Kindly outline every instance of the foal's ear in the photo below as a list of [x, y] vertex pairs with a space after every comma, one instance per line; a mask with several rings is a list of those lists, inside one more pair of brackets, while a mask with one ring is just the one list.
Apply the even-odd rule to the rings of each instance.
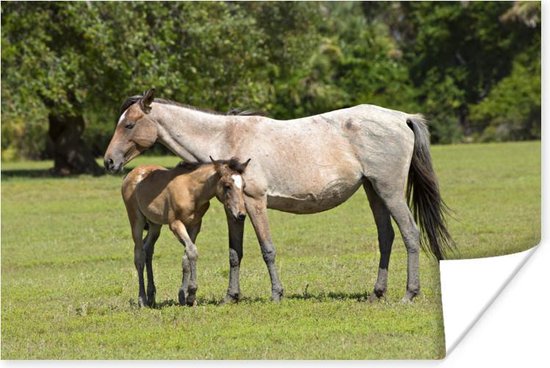
[[155, 88], [153, 87], [145, 92], [143, 96], [140, 100], [139, 102], [140, 108], [144, 111], [142, 112], [149, 113], [151, 110], [151, 104], [154, 100], [154, 98]]
[[209, 157], [211, 161], [213, 165], [214, 163], [214, 166], [215, 170], [219, 171], [221, 167], [221, 166], [220, 162], [217, 161], [212, 158], [212, 156], [209, 156]]
[[243, 165], [243, 169], [247, 169], [246, 168], [251, 160], [251, 158], [249, 158]]

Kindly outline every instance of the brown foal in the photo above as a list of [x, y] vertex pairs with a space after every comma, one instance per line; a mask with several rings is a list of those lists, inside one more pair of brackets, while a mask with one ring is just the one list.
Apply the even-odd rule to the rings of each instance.
[[[242, 176], [250, 160], [242, 163], [235, 158], [228, 160], [218, 160], [202, 164], [182, 163], [170, 170], [160, 166], [150, 165], [137, 166], [124, 178], [122, 186], [122, 195], [127, 211], [134, 243], [134, 261], [139, 281], [139, 291], [138, 302], [140, 306], [154, 306], [156, 290], [154, 283], [152, 264], [155, 243], [159, 236], [162, 225], [167, 224], [185, 249], [182, 264], [182, 284], [178, 294], [178, 300], [181, 305], [194, 305], [197, 288], [197, 280], [196, 263], [198, 255], [195, 240], [200, 230], [202, 219], [209, 207], [210, 200], [215, 196], [224, 204], [227, 215], [233, 217], [235, 221], [242, 222], [246, 216], [246, 212], [243, 195], [244, 183]], [[147, 295], [145, 291], [143, 268], [147, 269]], [[148, 229], [146, 237], [142, 238], [144, 229]]]

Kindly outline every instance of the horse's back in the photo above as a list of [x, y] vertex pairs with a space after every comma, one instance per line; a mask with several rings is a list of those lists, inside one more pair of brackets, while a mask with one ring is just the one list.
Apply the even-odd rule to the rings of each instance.
[[268, 207], [296, 213], [312, 213], [331, 208], [340, 204], [352, 195], [362, 183], [363, 178], [381, 181], [387, 181], [393, 178], [401, 185], [406, 179], [414, 145], [414, 134], [407, 124], [407, 120], [415, 115], [372, 105], [360, 105], [303, 118], [285, 121], [267, 121], [267, 130], [255, 135], [254, 145], [240, 155], [253, 157], [257, 165], [252, 167], [246, 178], [248, 187], [250, 181], [260, 181], [253, 174], [265, 177]]

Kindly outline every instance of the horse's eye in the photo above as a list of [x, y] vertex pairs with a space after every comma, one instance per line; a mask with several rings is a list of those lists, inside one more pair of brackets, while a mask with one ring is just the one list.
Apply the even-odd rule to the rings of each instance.
[[128, 122], [125, 126], [126, 129], [133, 129], [135, 125], [135, 123], [133, 122]]

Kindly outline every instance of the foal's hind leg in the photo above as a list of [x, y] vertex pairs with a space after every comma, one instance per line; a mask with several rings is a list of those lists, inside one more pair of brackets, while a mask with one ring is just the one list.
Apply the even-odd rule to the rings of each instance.
[[376, 283], [374, 287], [374, 292], [370, 294], [368, 300], [370, 301], [374, 301], [384, 296], [387, 289], [388, 268], [394, 235], [394, 231], [392, 227], [390, 213], [383, 201], [373, 188], [371, 183], [367, 180], [364, 180], [363, 186], [368, 198], [371, 209], [373, 213], [377, 228], [380, 256], [378, 274]]
[[138, 305], [142, 307], [147, 305], [147, 298], [145, 293], [144, 274], [144, 269], [146, 258], [145, 251], [144, 251], [142, 235], [145, 224], [145, 219], [139, 214], [134, 217], [130, 219], [131, 223], [132, 231], [132, 235], [134, 243], [134, 262], [138, 276], [139, 288], [138, 301]]
[[144, 249], [146, 257], [147, 284], [147, 302], [148, 306], [154, 306], [155, 304], [156, 286], [155, 288], [154, 280], [152, 264], [152, 259], [154, 252], [154, 247], [157, 240], [160, 234], [161, 225], [149, 223], [149, 229], [147, 235], [144, 240]]
[[183, 275], [183, 280], [182, 287], [179, 294], [179, 300], [180, 304], [194, 305], [197, 288], [197, 280], [196, 263], [198, 256], [198, 252], [194, 243], [191, 239], [184, 224], [181, 221], [177, 220], [170, 224], [170, 228], [183, 246], [185, 247], [185, 254], [182, 261]]

